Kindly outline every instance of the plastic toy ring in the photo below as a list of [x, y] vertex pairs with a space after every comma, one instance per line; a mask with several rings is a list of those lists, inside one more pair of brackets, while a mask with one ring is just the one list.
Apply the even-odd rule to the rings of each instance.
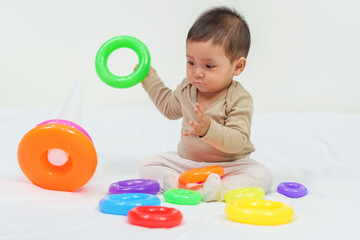
[[159, 192], [160, 188], [158, 181], [151, 179], [131, 179], [133, 180], [129, 180], [119, 181], [111, 184], [109, 188], [109, 192], [112, 194], [133, 193], [144, 193], [156, 195]]
[[[112, 87], [119, 88], [128, 88], [133, 86], [137, 84], [143, 80], [147, 75], [150, 69], [151, 60], [149, 51], [145, 44], [138, 39], [130, 36], [119, 36], [111, 39], [104, 43], [100, 48], [96, 56], [95, 63], [96, 70], [98, 75], [101, 80], [107, 84]], [[135, 71], [129, 75], [125, 76], [116, 76], [110, 72], [107, 66], [107, 61], [110, 54], [115, 50], [123, 47], [131, 49], [135, 51], [139, 59], [139, 64]]]
[[257, 187], [254, 187], [250, 188], [243, 188], [230, 191], [225, 194], [224, 199], [226, 203], [232, 202], [232, 201], [236, 200], [247, 199], [258, 200], [263, 199], [264, 195], [265, 194], [263, 189]]
[[278, 225], [288, 223], [292, 221], [294, 214], [293, 209], [289, 206], [283, 203], [274, 201], [264, 200], [253, 200], [245, 199], [243, 200], [236, 200], [227, 204], [225, 211], [227, 216], [230, 220], [242, 223], [252, 224], [257, 225]]
[[197, 183], [206, 181], [207, 178], [210, 174], [215, 173], [219, 175], [220, 177], [224, 174], [224, 170], [223, 167], [215, 165], [211, 166], [201, 168], [197, 168], [187, 171], [184, 172], [180, 175], [179, 180], [183, 183]]
[[[75, 128], [60, 124], [44, 124], [34, 128], [24, 135], [18, 146], [18, 161], [21, 169], [27, 178], [36, 185], [46, 189], [65, 191], [72, 191], [78, 189], [88, 182], [95, 172], [97, 164], [97, 155], [94, 147], [91, 141], [81, 132]], [[68, 153], [68, 160], [64, 165], [58, 166], [51, 164], [48, 158], [48, 151], [55, 148], [62, 150]]]
[[307, 188], [303, 185], [299, 183], [293, 182], [284, 182], [280, 184], [279, 184], [277, 188], [277, 190], [279, 193], [291, 198], [299, 198], [304, 196], [307, 195]]
[[164, 197], [165, 201], [170, 203], [182, 205], [194, 205], [199, 204], [202, 198], [200, 193], [199, 193], [195, 191], [182, 189], [170, 189], [164, 192]]
[[37, 125], [38, 126], [46, 124], [61, 124], [69, 126], [74, 128], [78, 130], [84, 134], [89, 138], [91, 142], [93, 142], [90, 136], [82, 127], [75, 123], [67, 120], [61, 119], [52, 119], [43, 122]]
[[178, 210], [174, 208], [165, 207], [159, 206], [142, 206], [131, 209], [128, 214], [128, 220], [130, 224], [151, 228], [171, 228], [180, 225], [182, 221], [183, 217], [182, 213]]
[[157, 196], [148, 194], [140, 193], [127, 193], [125, 194], [119, 194], [109, 195], [101, 199], [99, 203], [99, 208], [101, 212], [106, 213], [120, 215], [124, 215], [126, 216], [131, 209], [140, 206], [159, 206], [161, 203], [160, 199]]

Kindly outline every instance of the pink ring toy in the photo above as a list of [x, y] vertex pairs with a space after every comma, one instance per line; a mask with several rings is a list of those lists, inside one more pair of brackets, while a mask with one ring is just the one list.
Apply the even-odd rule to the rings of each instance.
[[61, 119], [52, 119], [43, 122], [37, 125], [38, 126], [46, 124], [60, 124], [69, 126], [74, 128], [78, 130], [88, 137], [91, 142], [94, 143], [89, 135], [82, 127], [75, 123], [67, 120]]

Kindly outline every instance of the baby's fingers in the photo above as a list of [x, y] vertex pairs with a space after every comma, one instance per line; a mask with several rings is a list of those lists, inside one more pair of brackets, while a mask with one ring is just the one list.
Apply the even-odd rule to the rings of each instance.
[[196, 103], [195, 106], [194, 111], [196, 115], [198, 123], [199, 122], [201, 122], [203, 118], [206, 114], [203, 107], [198, 103]]
[[192, 131], [188, 131], [183, 133], [183, 136], [188, 136], [195, 135], [196, 134], [195, 129], [196, 123], [192, 121], [190, 121], [188, 122], [191, 127], [192, 125], [193, 130]]
[[195, 104], [195, 105], [199, 110], [202, 114], [205, 114], [205, 111], [203, 107], [198, 103]]
[[197, 122], [200, 122], [202, 118], [202, 114], [200, 110], [196, 107], [194, 107], [194, 112], [196, 116]]
[[189, 132], [185, 132], [184, 131], [183, 136], [190, 136], [195, 135], [194, 131], [190, 131]]

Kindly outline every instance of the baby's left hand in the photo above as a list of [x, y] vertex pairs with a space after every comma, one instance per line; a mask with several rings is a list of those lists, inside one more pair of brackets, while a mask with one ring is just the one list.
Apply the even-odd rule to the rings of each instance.
[[207, 116], [205, 112], [203, 107], [198, 103], [195, 104], [194, 112], [196, 116], [197, 120], [196, 122], [190, 121], [189, 120], [189, 124], [194, 128], [192, 129], [194, 130], [183, 133], [184, 136], [188, 136], [197, 135], [201, 137], [205, 135], [207, 132], [210, 126], [211, 121], [209, 116]]

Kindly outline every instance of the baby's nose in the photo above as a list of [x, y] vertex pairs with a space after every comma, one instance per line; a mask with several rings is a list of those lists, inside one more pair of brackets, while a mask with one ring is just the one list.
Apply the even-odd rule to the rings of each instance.
[[195, 77], [198, 78], [203, 78], [204, 77], [204, 73], [199, 69], [198, 68], [195, 72]]

